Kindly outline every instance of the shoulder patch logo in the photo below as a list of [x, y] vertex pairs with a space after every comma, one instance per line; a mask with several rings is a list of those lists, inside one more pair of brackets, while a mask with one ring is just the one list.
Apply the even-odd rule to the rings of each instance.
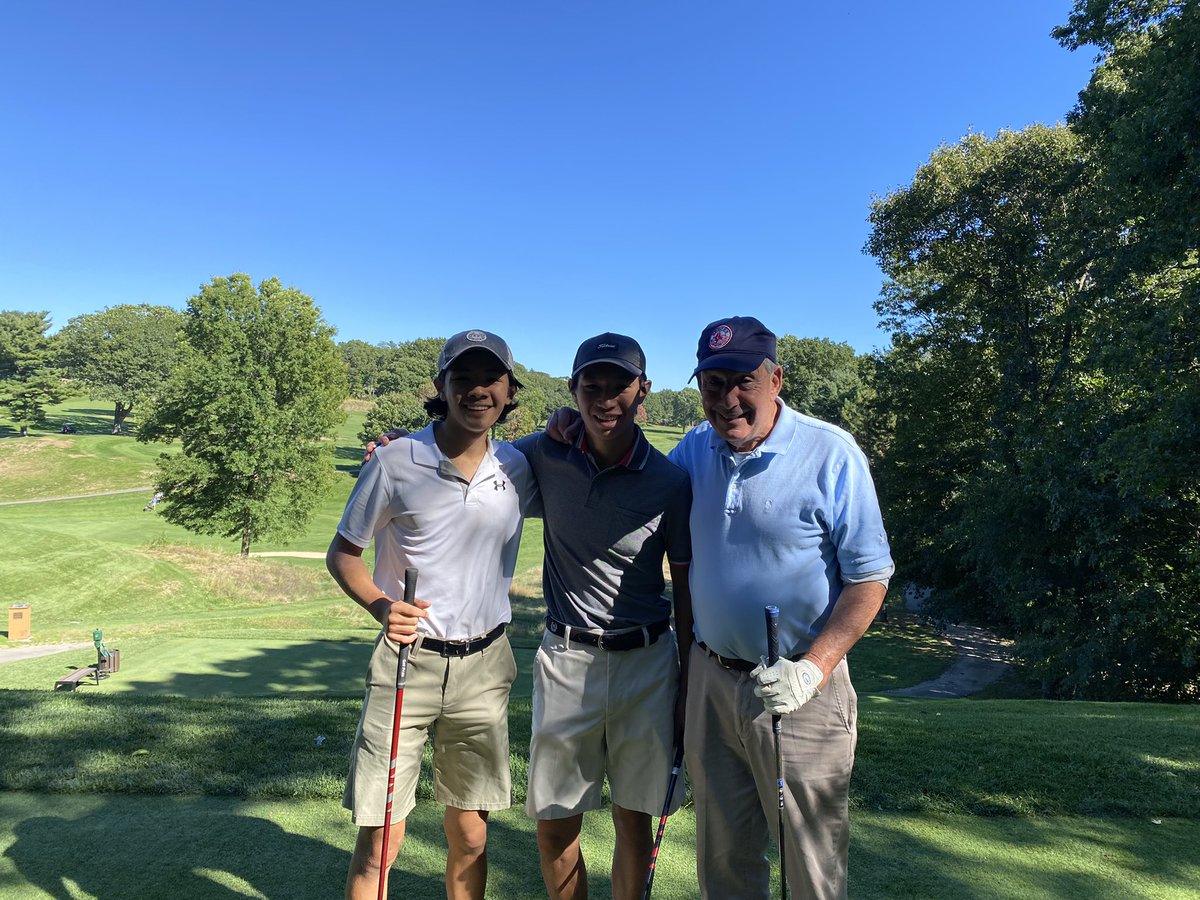
[[719, 350], [726, 346], [732, 340], [733, 334], [732, 329], [727, 325], [722, 324], [713, 330], [708, 342], [708, 347], [712, 350]]

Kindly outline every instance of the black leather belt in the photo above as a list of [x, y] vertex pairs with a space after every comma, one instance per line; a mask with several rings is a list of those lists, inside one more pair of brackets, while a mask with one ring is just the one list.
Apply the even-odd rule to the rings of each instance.
[[[670, 626], [670, 621], [665, 619], [637, 629], [599, 633], [583, 631], [570, 626], [568, 640], [607, 651], [624, 651], [648, 646], [656, 642], [661, 635], [667, 632]], [[567, 633], [569, 627], [547, 616], [545, 623], [546, 629], [554, 635], [561, 637]]]
[[485, 635], [461, 640], [442, 640], [429, 637], [424, 638], [421, 645], [422, 649], [426, 649], [445, 657], [464, 657], [483, 650], [496, 641], [505, 631], [508, 623], [502, 623]]
[[[748, 662], [739, 658], [724, 657], [713, 651], [701, 641], [696, 641], [696, 645], [719, 665], [727, 669], [743, 672], [752, 672], [760, 663]], [[787, 657], [790, 662], [795, 662], [802, 658], [803, 653]]]

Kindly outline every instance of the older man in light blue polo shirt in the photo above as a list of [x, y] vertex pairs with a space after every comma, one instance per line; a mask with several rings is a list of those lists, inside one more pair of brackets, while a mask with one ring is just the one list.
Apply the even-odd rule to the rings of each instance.
[[[789, 885], [796, 897], [845, 897], [848, 841], [848, 791], [856, 738], [856, 698], [844, 656], [868, 627], [882, 603], [893, 563], [867, 461], [849, 433], [789, 409], [779, 398], [783, 371], [776, 363], [776, 337], [754, 317], [734, 317], [709, 324], [700, 336], [696, 370], [707, 422], [686, 435], [669, 457], [690, 475], [693, 499], [690, 521], [693, 556], [690, 580], [696, 642], [692, 650], [685, 744], [697, 812], [697, 868], [703, 897], [727, 899], [769, 897], [768, 835], [776, 828], [777, 780], [772, 714], [781, 715], [785, 784], [785, 840]], [[767, 667], [764, 606], [779, 606], [779, 662]]]

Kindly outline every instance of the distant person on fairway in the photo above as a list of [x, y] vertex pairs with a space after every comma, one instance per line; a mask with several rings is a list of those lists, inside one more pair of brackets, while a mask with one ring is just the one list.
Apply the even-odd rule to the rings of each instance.
[[[517, 669], [504, 631], [512, 618], [508, 592], [516, 562], [524, 515], [537, 507], [537, 487], [526, 458], [505, 443], [493, 444], [487, 434], [512, 408], [517, 382], [508, 345], [495, 334], [477, 330], [451, 336], [440, 353], [436, 397], [425, 404], [435, 422], [421, 431], [380, 448], [363, 467], [327, 555], [327, 566], [343, 590], [384, 626], [372, 657], [344, 802], [359, 829], [344, 893], [351, 900], [375, 897], [380, 865], [390, 866], [403, 839], [405, 818], [414, 806], [422, 749], [431, 726], [434, 733], [435, 796], [446, 807], [444, 826], [448, 844], [446, 891], [450, 898], [482, 898], [486, 890], [488, 811], [509, 807], [511, 800], [507, 720], [509, 690]], [[398, 755], [391, 845], [385, 854], [382, 840], [398, 645], [411, 644]], [[404, 569], [410, 565], [419, 568], [418, 597], [411, 606], [401, 601]], [[375, 539], [374, 578], [360, 556]]]
[[[601, 807], [601, 791], [607, 775], [616, 836], [611, 895], [619, 900], [640, 898], [653, 845], [652, 818], [663, 808], [675, 741], [681, 739], [682, 709], [676, 717], [682, 659], [670, 623], [672, 604], [664, 595], [663, 559], [669, 560], [674, 588], [674, 610], [684, 652], [690, 643], [691, 616], [686, 577], [691, 556], [688, 526], [690, 495], [687, 475], [649, 444], [635, 417], [650, 388], [642, 347], [630, 337], [608, 332], [586, 340], [577, 349], [569, 385], [585, 426], [574, 443], [568, 446], [536, 433], [514, 443], [526, 455], [541, 485], [545, 516], [543, 586], [547, 607], [546, 629], [534, 663], [532, 734], [526, 812], [538, 820], [538, 844], [547, 895], [554, 899], [587, 897], [587, 877], [579, 842], [583, 813]], [[684, 782], [680, 778], [670, 807], [673, 812], [682, 800]]]

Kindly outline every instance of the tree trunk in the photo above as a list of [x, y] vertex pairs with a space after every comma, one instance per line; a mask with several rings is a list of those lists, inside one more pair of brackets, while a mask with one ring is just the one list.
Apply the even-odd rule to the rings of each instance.
[[240, 556], [244, 558], [249, 556], [250, 542], [250, 527], [248, 525], [243, 528]]

